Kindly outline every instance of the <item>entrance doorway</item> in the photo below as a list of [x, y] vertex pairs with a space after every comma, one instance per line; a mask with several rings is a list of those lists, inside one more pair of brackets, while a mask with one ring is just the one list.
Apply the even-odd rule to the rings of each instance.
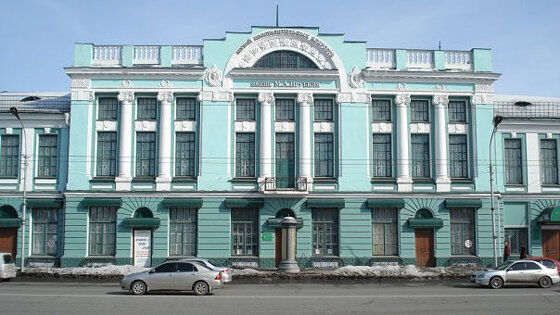
[[152, 229], [133, 229], [133, 256], [134, 266], [145, 267], [151, 267], [152, 242]]
[[542, 249], [544, 257], [551, 258], [556, 260], [560, 260], [560, 230], [542, 230]]
[[431, 267], [435, 266], [434, 249], [434, 229], [415, 229], [416, 263], [416, 267]]
[[277, 268], [282, 257], [282, 230], [281, 228], [277, 228], [276, 230], [275, 228], [275, 267]]
[[13, 258], [15, 259], [17, 252], [17, 228], [0, 228], [0, 252], [7, 253], [11, 253]]

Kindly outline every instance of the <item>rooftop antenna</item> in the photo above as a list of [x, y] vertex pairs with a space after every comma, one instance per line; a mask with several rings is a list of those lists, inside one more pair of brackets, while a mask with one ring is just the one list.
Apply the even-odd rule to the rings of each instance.
[[440, 51], [442, 47], [441, 45], [441, 41], [440, 39], [438, 47], [439, 49]]
[[279, 27], [279, 7], [277, 3], [276, 8], [276, 27]]

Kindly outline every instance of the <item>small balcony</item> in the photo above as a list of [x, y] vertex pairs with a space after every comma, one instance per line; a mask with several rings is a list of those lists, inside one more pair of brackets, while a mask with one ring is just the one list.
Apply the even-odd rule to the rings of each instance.
[[307, 177], [266, 177], [264, 183], [264, 192], [280, 192], [284, 191], [289, 192], [307, 192]]

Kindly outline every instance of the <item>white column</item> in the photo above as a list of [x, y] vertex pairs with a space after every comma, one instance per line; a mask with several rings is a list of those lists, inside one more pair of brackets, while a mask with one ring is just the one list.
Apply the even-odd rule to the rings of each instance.
[[119, 126], [119, 146], [118, 169], [118, 176], [116, 179], [116, 190], [130, 190], [132, 177], [131, 173], [132, 167], [132, 154], [133, 124], [133, 118], [132, 105], [134, 98], [134, 92], [130, 91], [123, 91], [119, 93], [118, 98], [121, 103], [121, 112]]
[[312, 144], [311, 143], [311, 103], [313, 103], [313, 93], [299, 93], [297, 98], [299, 105], [299, 154], [300, 158], [299, 165], [299, 177], [305, 177], [307, 180], [308, 186], [307, 184], [308, 189], [311, 188], [311, 184], [313, 179], [311, 172], [311, 162], [312, 158], [311, 151]]
[[398, 94], [395, 99], [395, 102], [397, 106], [397, 160], [396, 158], [397, 166], [397, 182], [399, 191], [412, 191], [412, 181], [410, 177], [410, 161], [409, 148], [408, 109], [411, 102], [410, 94]]
[[450, 182], [448, 166], [448, 153], [447, 155], [448, 145], [446, 127], [446, 117], [445, 112], [449, 102], [448, 95], [433, 95], [433, 103], [435, 107], [434, 123], [435, 125], [435, 143], [436, 187], [437, 191], [450, 191]]
[[173, 93], [170, 91], [159, 91], [157, 98], [160, 103], [159, 132], [158, 161], [158, 175], [156, 179], [156, 190], [170, 190], [171, 186], [172, 168], [172, 138], [173, 132], [172, 123], [172, 116], [171, 103], [173, 99]]
[[260, 103], [260, 173], [258, 181], [263, 185], [260, 186], [264, 188], [264, 181], [266, 177], [272, 177], [272, 166], [273, 162], [272, 155], [272, 106], [271, 104], [274, 100], [274, 95], [270, 92], [259, 93], [258, 100]]

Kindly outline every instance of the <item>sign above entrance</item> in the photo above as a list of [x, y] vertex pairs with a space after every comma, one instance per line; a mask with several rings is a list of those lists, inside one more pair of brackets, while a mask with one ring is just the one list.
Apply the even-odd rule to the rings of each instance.
[[291, 81], [279, 80], [273, 81], [262, 81], [250, 82], [250, 87], [255, 88], [312, 88], [319, 88], [321, 83], [306, 81], [297, 81], [289, 80]]

